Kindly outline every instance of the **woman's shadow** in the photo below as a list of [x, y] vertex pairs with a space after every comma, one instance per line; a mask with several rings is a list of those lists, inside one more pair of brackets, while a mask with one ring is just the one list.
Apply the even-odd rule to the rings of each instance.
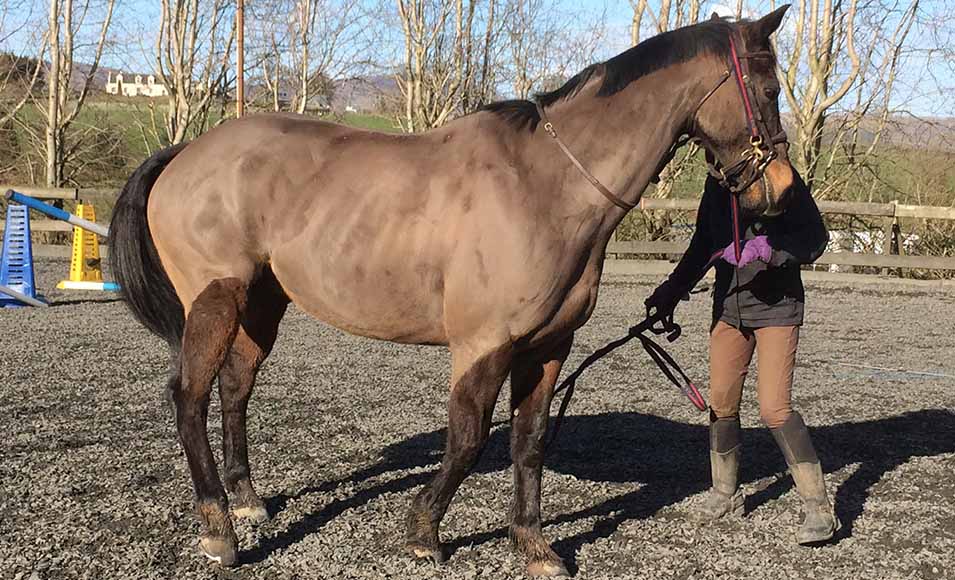
[[[651, 415], [631, 412], [566, 417], [558, 440], [547, 456], [546, 469], [591, 481], [639, 484], [639, 488], [577, 511], [553, 516], [545, 525], [597, 518], [595, 526], [586, 532], [559, 540], [553, 547], [573, 568], [580, 547], [611, 535], [626, 520], [650, 518], [661, 509], [707, 489], [710, 483], [707, 455], [708, 427], [682, 423]], [[859, 464], [850, 477], [838, 487], [834, 502], [843, 527], [836, 539], [851, 536], [854, 522], [861, 515], [871, 489], [884, 475], [914, 457], [955, 453], [955, 412], [938, 409], [929, 409], [876, 420], [846, 423], [809, 429], [827, 474], [849, 465]], [[443, 429], [417, 435], [382, 449], [380, 461], [343, 479], [304, 489], [293, 495], [279, 495], [267, 501], [270, 513], [281, 511], [289, 500], [318, 491], [332, 490], [342, 483], [361, 483], [392, 472], [437, 465], [441, 458], [446, 433]], [[349, 498], [336, 501], [290, 525], [288, 529], [266, 540], [243, 558], [248, 563], [255, 563], [317, 531], [341, 513], [385, 494], [410, 490], [428, 481], [433, 473], [419, 471], [366, 487]], [[768, 429], [744, 429], [741, 479], [745, 484], [784, 472], [786, 467]], [[509, 428], [495, 429], [475, 472], [486, 473], [509, 468]], [[785, 476], [746, 499], [749, 510], [783, 495], [792, 485], [791, 478]], [[497, 529], [454, 539], [450, 546], [451, 551], [463, 545], [478, 545], [491, 539], [506, 537], [507, 531], [503, 526]], [[500, 493], [510, 493], [510, 488], [502, 488]]]

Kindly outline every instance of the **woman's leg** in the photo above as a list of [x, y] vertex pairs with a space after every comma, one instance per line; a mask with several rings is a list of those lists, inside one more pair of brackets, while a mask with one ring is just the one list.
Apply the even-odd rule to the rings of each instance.
[[754, 335], [719, 321], [712, 330], [710, 340], [710, 457], [712, 486], [697, 514], [703, 519], [716, 519], [730, 513], [742, 513], [744, 497], [738, 491], [738, 478], [740, 433], [739, 410], [743, 386], [755, 346]]
[[791, 397], [795, 360], [798, 342], [799, 328], [795, 326], [783, 327], [769, 327], [756, 330], [758, 365], [758, 395], [762, 420], [769, 427], [785, 458], [799, 493], [804, 500], [806, 517], [797, 532], [797, 541], [803, 545], [829, 540], [839, 527], [827, 495], [822, 470], [807, 429], [800, 414], [792, 410]]
[[762, 421], [771, 429], [781, 428], [787, 421], [793, 412], [791, 398], [794, 371], [799, 335], [799, 326], [788, 326], [784, 327], [770, 327], [755, 329], [757, 360], [757, 391]]

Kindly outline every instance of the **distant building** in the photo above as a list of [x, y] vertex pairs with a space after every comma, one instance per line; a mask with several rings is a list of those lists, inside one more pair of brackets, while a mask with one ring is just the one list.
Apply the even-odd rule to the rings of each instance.
[[106, 94], [113, 94], [131, 97], [139, 96], [152, 97], [152, 98], [168, 96], [168, 91], [164, 84], [156, 82], [154, 75], [135, 75], [134, 82], [126, 81], [122, 73], [117, 73], [114, 78], [112, 72], [110, 72], [105, 87]]

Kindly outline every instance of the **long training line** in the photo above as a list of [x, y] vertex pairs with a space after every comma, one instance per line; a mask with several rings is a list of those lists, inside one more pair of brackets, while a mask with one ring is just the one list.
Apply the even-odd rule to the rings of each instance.
[[841, 366], [893, 373], [943, 378], [955, 379], [955, 375], [925, 371], [914, 371], [901, 368], [896, 368], [880, 367], [860, 364], [826, 360], [817, 360], [816, 362]]

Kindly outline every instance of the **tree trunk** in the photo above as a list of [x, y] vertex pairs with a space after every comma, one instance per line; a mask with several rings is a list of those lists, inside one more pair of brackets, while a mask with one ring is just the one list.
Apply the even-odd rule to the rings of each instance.
[[59, 119], [60, 82], [59, 78], [60, 64], [59, 0], [50, 0], [49, 27], [51, 54], [50, 58], [51, 66], [47, 81], [48, 89], [48, 98], [46, 136], [46, 169], [45, 174], [47, 187], [57, 187], [61, 184], [58, 170], [60, 155], [60, 151], [58, 135]]

